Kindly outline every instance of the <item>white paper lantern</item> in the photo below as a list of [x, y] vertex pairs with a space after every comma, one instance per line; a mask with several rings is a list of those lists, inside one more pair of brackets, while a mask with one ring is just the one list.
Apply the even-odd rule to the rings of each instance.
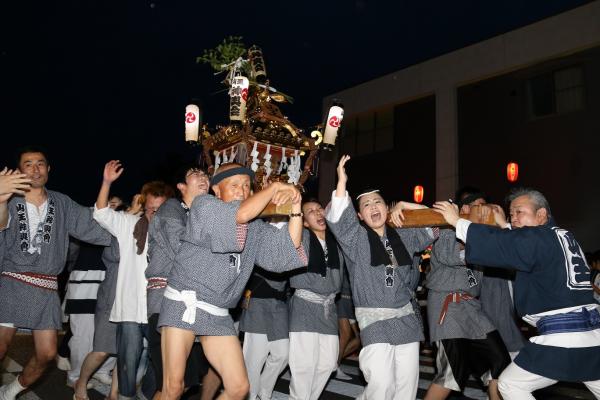
[[344, 111], [342, 107], [338, 105], [335, 105], [330, 108], [327, 119], [323, 137], [323, 146], [326, 148], [334, 146], [337, 136], [338, 130], [341, 124], [343, 119]]
[[247, 98], [248, 98], [249, 81], [246, 77], [241, 76], [237, 76], [232, 79], [232, 83], [230, 93], [230, 120], [235, 121], [242, 121], [245, 119]]
[[199, 137], [200, 113], [199, 106], [192, 104], [186, 105], [185, 118], [185, 135], [186, 141], [193, 142], [197, 142]]

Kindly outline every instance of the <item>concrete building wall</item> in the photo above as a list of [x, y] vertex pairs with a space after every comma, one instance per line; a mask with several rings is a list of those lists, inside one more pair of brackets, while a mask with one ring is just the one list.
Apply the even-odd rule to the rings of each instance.
[[[417, 146], [421, 152], [428, 146], [429, 154], [435, 154], [435, 186], [436, 198], [441, 199], [451, 198], [461, 182], [466, 181], [460, 175], [463, 170], [459, 148], [465, 141], [460, 138], [459, 125], [464, 127], [465, 121], [459, 122], [460, 104], [467, 99], [458, 99], [468, 93], [459, 89], [483, 81], [491, 80], [535, 68], [548, 62], [556, 62], [600, 46], [600, 2], [593, 2], [572, 10], [427, 61], [333, 94], [324, 99], [323, 106], [327, 109], [333, 99], [340, 99], [344, 104], [346, 118], [383, 107], [409, 103], [414, 100], [435, 95], [435, 145], [423, 141], [423, 146]], [[600, 240], [593, 230], [598, 230], [597, 211], [592, 214], [574, 214], [560, 221], [578, 229], [574, 232], [580, 236], [588, 249], [600, 248]], [[561, 132], [565, 132], [567, 126], [576, 127], [579, 134], [574, 141], [585, 146], [593, 146], [596, 142], [589, 135], [599, 136], [591, 117], [580, 120], [575, 114], [560, 118]], [[334, 153], [322, 158], [320, 164], [319, 196], [326, 199], [335, 185], [335, 171], [338, 155]], [[554, 126], [553, 122], [540, 120], [533, 123], [527, 123], [512, 134], [522, 134], [522, 130], [532, 129], [536, 132], [543, 132], [545, 124]], [[582, 173], [593, 168], [584, 161], [571, 161], [571, 169]], [[511, 115], [504, 121], [493, 120], [497, 124], [503, 124], [506, 129], [515, 116]], [[516, 104], [506, 99], [502, 106], [508, 110]], [[541, 169], [545, 168], [538, 159], [532, 158], [531, 163]], [[582, 159], [574, 149], [569, 156], [571, 160]], [[524, 171], [530, 172], [529, 161], [521, 161]], [[589, 94], [585, 104], [594, 101], [595, 94]], [[589, 182], [590, 177], [577, 178], [597, 186], [598, 182]], [[564, 198], [571, 199], [563, 193], [572, 188], [561, 188]], [[586, 84], [593, 84], [589, 79], [586, 72]], [[492, 160], [486, 157], [485, 162], [492, 164]], [[547, 148], [558, 149], [548, 143]], [[405, 171], [404, 175], [408, 177], [411, 171]], [[497, 167], [488, 167], [497, 172]]]
[[[575, 232], [584, 249], [592, 251], [600, 248], [600, 211], [598, 207], [600, 196], [600, 76], [600, 47], [561, 58], [549, 61], [505, 75], [461, 87], [457, 93], [459, 146], [459, 184], [475, 185], [489, 193], [494, 201], [502, 201], [507, 192], [514, 186], [525, 186], [537, 188], [547, 196], [558, 224]], [[530, 80], [540, 76], [571, 68], [580, 68], [583, 74], [583, 108], [539, 117], [531, 115], [531, 95], [529, 87]], [[519, 180], [513, 185], [506, 180], [506, 166], [509, 161], [519, 162]]]

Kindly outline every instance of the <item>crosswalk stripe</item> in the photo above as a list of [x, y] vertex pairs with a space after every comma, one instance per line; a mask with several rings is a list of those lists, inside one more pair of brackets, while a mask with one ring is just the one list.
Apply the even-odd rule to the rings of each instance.
[[[1, 376], [1, 384], [7, 384], [14, 381], [16, 378], [15, 372], [20, 372], [23, 368], [17, 363], [8, 357], [6, 357], [3, 363], [3, 368], [7, 360], [9, 360], [9, 365], [11, 365], [13, 369], [19, 369], [12, 372], [2, 373]], [[41, 400], [41, 398], [36, 395], [32, 390], [26, 390], [23, 394], [19, 396], [19, 400]]]
[[[348, 381], [331, 378], [325, 388], [323, 397], [332, 400], [348, 400], [356, 398], [364, 389], [364, 381], [356, 360], [343, 360], [341, 369], [353, 379]], [[422, 400], [434, 376], [433, 359], [427, 356], [420, 356], [420, 373], [418, 387], [417, 398]], [[561, 383], [551, 389], [551, 394], [557, 398], [569, 398], [592, 399], [593, 397], [586, 389], [577, 384]], [[1, 366], [3, 372], [0, 376], [0, 382], [4, 384], [11, 382], [23, 368], [13, 359], [6, 357]], [[272, 396], [272, 400], [289, 400], [289, 386], [290, 374], [288, 369], [278, 380]], [[487, 394], [480, 389], [478, 383], [470, 378], [463, 394], [470, 398], [480, 400], [487, 399]], [[19, 400], [43, 400], [34, 391], [30, 390], [19, 396]], [[110, 386], [98, 383], [90, 392], [94, 391], [105, 396], [110, 392]], [[48, 400], [48, 396], [44, 396], [44, 393], [40, 393], [44, 400]]]
[[23, 367], [19, 364], [7, 356], [3, 361], [2, 363], [2, 367], [6, 372], [13, 373], [17, 373], [22, 371]]
[[[332, 378], [328, 383], [324, 389], [326, 392], [333, 393], [354, 398], [358, 396], [364, 390], [364, 386], [361, 384], [356, 384], [349, 381], [345, 381]], [[431, 382], [433, 372], [434, 372], [432, 367], [420, 365], [421, 376], [425, 375], [428, 379], [419, 379], [418, 389], [422, 389], [423, 393], [428, 389]], [[341, 368], [347, 374], [352, 376], [353, 381], [360, 381], [360, 370], [357, 366], [342, 364]], [[464, 392], [464, 395], [475, 399], [482, 400], [487, 399], [486, 393], [478, 389], [467, 387]], [[280, 378], [281, 379], [289, 382], [291, 378], [291, 375], [288, 369]], [[287, 395], [278, 391], [279, 398], [283, 399], [287, 399]], [[427, 371], [427, 373], [423, 374], [423, 370]], [[417, 397], [422, 399], [422, 396]]]

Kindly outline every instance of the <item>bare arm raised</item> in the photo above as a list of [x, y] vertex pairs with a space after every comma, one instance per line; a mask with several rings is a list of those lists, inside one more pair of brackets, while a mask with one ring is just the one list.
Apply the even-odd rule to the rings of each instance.
[[108, 203], [111, 184], [115, 181], [120, 177], [124, 170], [119, 160], [112, 160], [105, 164], [103, 175], [103, 179], [99, 193], [96, 202], [96, 209], [102, 209], [108, 207]]

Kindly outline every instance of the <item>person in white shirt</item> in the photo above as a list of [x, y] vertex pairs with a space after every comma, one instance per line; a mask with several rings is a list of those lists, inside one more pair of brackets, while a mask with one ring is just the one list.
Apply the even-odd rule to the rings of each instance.
[[144, 213], [140, 216], [117, 212], [107, 206], [111, 184], [120, 177], [124, 169], [119, 160], [112, 160], [107, 163], [104, 169], [103, 180], [95, 207], [94, 218], [99, 224], [116, 237], [119, 243], [120, 259], [115, 300], [110, 315], [110, 320], [117, 323], [117, 363], [119, 394], [120, 398], [134, 398], [136, 394], [136, 375], [143, 346], [144, 331], [147, 326], [147, 310], [145, 270], [148, 264], [147, 257], [147, 234], [149, 223], [158, 209], [168, 198], [173, 197], [174, 190], [163, 182], [156, 181], [147, 183], [142, 187], [141, 202], [144, 206]]

